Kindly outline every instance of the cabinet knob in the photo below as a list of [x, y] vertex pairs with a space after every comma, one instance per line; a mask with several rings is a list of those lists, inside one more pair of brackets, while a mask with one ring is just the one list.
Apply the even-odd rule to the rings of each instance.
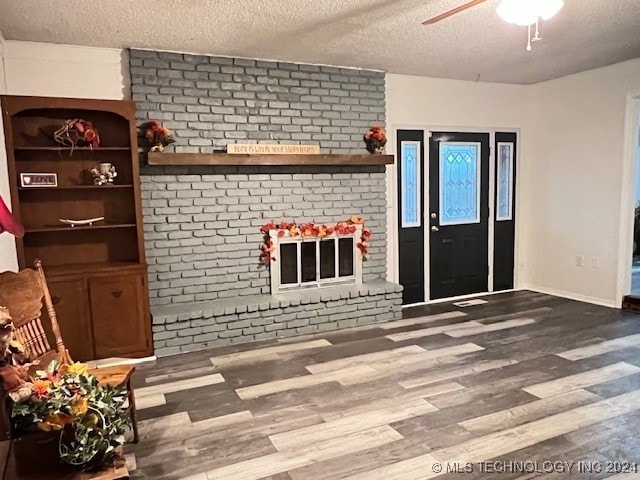
[[112, 291], [111, 293], [114, 298], [119, 298], [121, 296], [122, 292], [122, 290], [115, 290], [117, 291]]
[[57, 305], [61, 300], [61, 299], [62, 298], [55, 295], [51, 297], [51, 300], [53, 305]]

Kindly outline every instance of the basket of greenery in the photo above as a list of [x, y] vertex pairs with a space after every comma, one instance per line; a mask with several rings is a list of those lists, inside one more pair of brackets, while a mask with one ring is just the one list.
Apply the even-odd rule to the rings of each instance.
[[[125, 442], [124, 433], [129, 426], [129, 419], [125, 409], [124, 392], [107, 385], [100, 385], [97, 379], [88, 373], [88, 366], [82, 363], [64, 364], [54, 361], [49, 364], [45, 371], [36, 371], [36, 375], [29, 384], [32, 394], [13, 403], [11, 412], [14, 435], [23, 440], [25, 458], [30, 457], [27, 446], [31, 435], [40, 432], [49, 432], [33, 436], [41, 445], [48, 444], [57, 450], [57, 461], [84, 469], [96, 467], [111, 459], [115, 454], [115, 449]], [[16, 458], [22, 453], [16, 447]]]

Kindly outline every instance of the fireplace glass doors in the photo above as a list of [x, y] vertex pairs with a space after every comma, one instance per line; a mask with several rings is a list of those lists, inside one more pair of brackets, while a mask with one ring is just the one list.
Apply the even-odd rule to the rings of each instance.
[[356, 231], [353, 235], [334, 235], [324, 238], [304, 238], [287, 236], [279, 237], [276, 231], [271, 232], [272, 241], [275, 248], [275, 261], [271, 263], [271, 285], [272, 293], [312, 287], [317, 287], [341, 284], [351, 284], [362, 283], [361, 257], [357, 248], [357, 242], [361, 235], [361, 226]]

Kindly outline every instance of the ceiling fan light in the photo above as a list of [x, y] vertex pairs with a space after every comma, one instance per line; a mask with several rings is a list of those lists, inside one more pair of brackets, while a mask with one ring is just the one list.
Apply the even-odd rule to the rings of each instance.
[[496, 10], [499, 16], [506, 22], [522, 26], [527, 26], [535, 23], [538, 17], [537, 0], [502, 0]]
[[499, 16], [506, 22], [522, 26], [526, 26], [531, 25], [536, 22], [538, 18], [542, 18], [543, 20], [547, 20], [554, 16], [564, 5], [564, 0], [502, 0], [496, 10]]

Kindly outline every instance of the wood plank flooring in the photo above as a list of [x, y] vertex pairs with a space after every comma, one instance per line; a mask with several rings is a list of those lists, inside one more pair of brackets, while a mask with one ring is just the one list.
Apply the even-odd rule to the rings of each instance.
[[640, 477], [640, 315], [525, 291], [482, 297], [487, 303], [461, 308], [448, 303], [404, 309], [403, 320], [327, 334], [222, 348], [164, 358], [139, 366], [134, 378], [138, 393], [140, 444], [125, 446], [132, 479], [197, 480], [421, 480], [431, 478], [453, 479], [610, 478], [615, 480]]

